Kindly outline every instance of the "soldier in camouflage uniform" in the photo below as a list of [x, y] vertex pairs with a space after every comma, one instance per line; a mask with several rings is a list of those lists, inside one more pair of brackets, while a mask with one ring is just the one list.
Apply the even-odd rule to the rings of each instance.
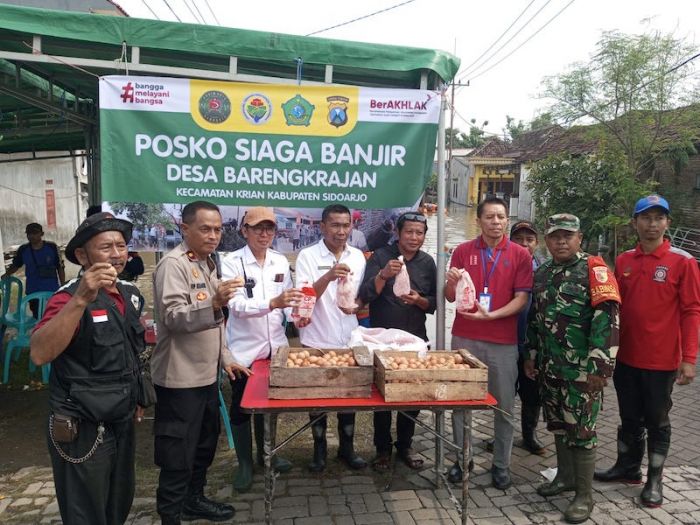
[[574, 489], [577, 494], [563, 515], [568, 523], [580, 523], [588, 519], [593, 507], [591, 488], [594, 470], [596, 438], [595, 425], [602, 401], [602, 391], [613, 371], [619, 336], [619, 294], [616, 281], [602, 259], [580, 251], [582, 237], [579, 218], [569, 214], [556, 214], [547, 219], [545, 242], [553, 258], [536, 270], [528, 326], [528, 347], [531, 359], [524, 364], [526, 374], [532, 378], [538, 377], [548, 430], [554, 432], [557, 452], [558, 470], [554, 480], [539, 487], [536, 491], [543, 496], [552, 496]]

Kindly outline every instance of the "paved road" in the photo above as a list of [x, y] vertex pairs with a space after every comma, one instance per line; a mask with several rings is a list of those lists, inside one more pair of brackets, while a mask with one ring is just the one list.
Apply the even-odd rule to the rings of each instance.
[[[302, 466], [310, 454], [310, 439], [293, 443], [288, 453], [298, 466], [289, 473], [279, 477], [273, 511], [276, 525], [355, 525], [391, 523], [403, 525], [431, 525], [459, 523], [459, 516], [446, 490], [434, 488], [432, 484], [433, 446], [429, 436], [418, 433], [414, 446], [425, 456], [425, 469], [417, 474], [398, 462], [390, 473], [379, 474], [369, 470], [359, 473], [346, 471], [333, 457], [337, 441], [331, 432], [329, 468], [322, 476], [308, 474]], [[658, 509], [645, 509], [638, 505], [639, 486], [594, 483], [596, 506], [589, 524], [700, 524], [700, 380], [687, 387], [676, 387], [672, 414], [674, 432], [671, 454], [665, 472], [665, 505]], [[505, 492], [490, 487], [490, 455], [484, 451], [482, 441], [488, 434], [491, 423], [490, 414], [480, 413], [475, 418], [474, 444], [476, 465], [470, 489], [469, 515], [473, 523], [480, 525], [524, 525], [532, 523], [561, 523], [561, 511], [567, 506], [569, 497], [545, 499], [536, 494], [535, 487], [543, 481], [540, 471], [555, 464], [553, 438], [541, 429], [540, 435], [548, 446], [545, 457], [531, 455], [516, 446], [513, 452], [514, 485]], [[45, 450], [37, 451], [37, 464], [0, 476], [0, 523], [60, 523], [50, 469], [46, 468]], [[215, 462], [210, 471], [208, 494], [232, 503], [238, 511], [232, 523], [259, 524], [263, 519], [263, 478], [258, 471], [252, 491], [245, 494], [234, 494], [230, 484], [235, 455], [227, 447], [222, 437]], [[149, 525], [158, 523], [154, 500], [157, 472], [143, 453], [139, 459], [137, 495], [129, 522], [134, 524]], [[615, 434], [618, 417], [614, 390], [609, 386], [605, 398], [605, 407], [599, 426], [599, 465], [610, 465], [615, 457]], [[371, 452], [371, 419], [365, 415], [357, 418], [362, 452], [369, 456]], [[147, 432], [141, 431], [140, 439], [149, 447]]]

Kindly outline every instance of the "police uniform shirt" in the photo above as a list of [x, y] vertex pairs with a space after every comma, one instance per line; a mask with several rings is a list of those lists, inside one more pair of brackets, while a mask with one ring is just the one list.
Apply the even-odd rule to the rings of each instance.
[[[322, 296], [317, 298], [310, 324], [300, 330], [300, 340], [303, 345], [320, 348], [342, 348], [347, 346], [350, 340], [352, 330], [358, 327], [357, 315], [347, 315], [338, 308], [336, 299], [337, 287], [337, 279], [330, 282]], [[356, 296], [364, 275], [365, 259], [361, 251], [346, 244], [345, 248], [337, 262], [334, 254], [330, 252], [322, 238], [318, 243], [300, 251], [296, 263], [296, 279], [297, 287], [301, 288], [305, 283], [313, 284], [337, 263], [343, 263], [348, 265], [353, 273], [353, 278]]]
[[158, 331], [157, 342], [150, 362], [153, 382], [157, 385], [170, 388], [190, 388], [211, 385], [218, 379], [219, 365], [233, 362], [230, 354], [225, 351], [225, 344], [222, 311], [213, 309], [212, 300], [219, 284], [216, 272], [216, 267], [210, 257], [201, 262], [184, 242], [163, 256], [156, 268], [153, 278]]
[[227, 280], [241, 276], [254, 281], [252, 291], [253, 297], [248, 297], [246, 288], [239, 288], [229, 303], [229, 318], [226, 329], [226, 340], [228, 349], [235, 361], [247, 367], [257, 360], [267, 358], [281, 346], [289, 345], [285, 333], [285, 317], [290, 319], [291, 309], [270, 309], [270, 301], [284, 291], [293, 287], [289, 262], [285, 256], [271, 249], [267, 250], [263, 266], [259, 264], [249, 247], [245, 247], [226, 256], [222, 262], [222, 279]]

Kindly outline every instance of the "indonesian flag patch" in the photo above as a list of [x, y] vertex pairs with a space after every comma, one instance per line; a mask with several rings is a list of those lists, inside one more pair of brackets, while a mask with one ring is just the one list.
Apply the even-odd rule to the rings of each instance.
[[108, 320], [107, 310], [102, 309], [104, 310], [94, 310], [91, 312], [93, 323], [96, 323], [107, 322]]

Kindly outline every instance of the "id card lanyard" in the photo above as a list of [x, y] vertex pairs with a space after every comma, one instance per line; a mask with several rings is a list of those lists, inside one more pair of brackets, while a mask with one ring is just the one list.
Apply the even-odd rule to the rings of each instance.
[[491, 303], [492, 295], [489, 291], [489, 282], [499, 262], [501, 256], [507, 247], [510, 241], [508, 240], [503, 250], [496, 250], [497, 252], [492, 265], [491, 270], [487, 272], [487, 267], [488, 269], [486, 258], [484, 252], [487, 250], [480, 250], [481, 259], [484, 278], [484, 283], [483, 292], [479, 294], [479, 304], [487, 311], [491, 311]]

